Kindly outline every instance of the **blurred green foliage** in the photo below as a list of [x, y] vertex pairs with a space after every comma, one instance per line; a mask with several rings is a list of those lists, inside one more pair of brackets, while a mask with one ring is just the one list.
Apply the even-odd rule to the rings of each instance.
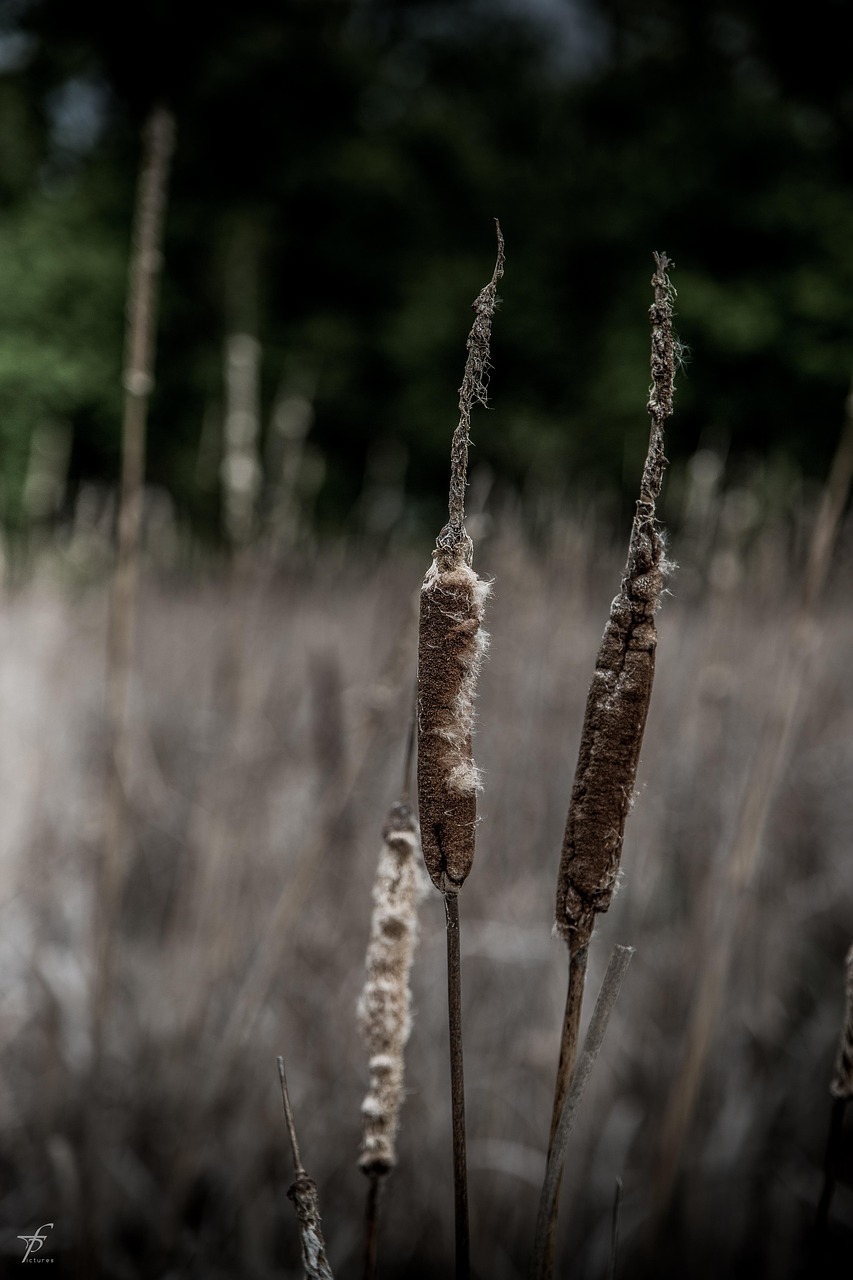
[[154, 0], [133, 18], [85, 0], [5, 0], [0, 41], [0, 425], [3, 519], [18, 521], [32, 433], [47, 416], [72, 424], [71, 481], [115, 479], [118, 455], [123, 297], [141, 124], [153, 103], [166, 100], [177, 114], [178, 140], [168, 216], [156, 393], [152, 404], [149, 471], [203, 531], [218, 527], [217, 469], [210, 470], [210, 423], [221, 420], [223, 337], [236, 316], [225, 280], [234, 236], [250, 241], [250, 323], [263, 345], [263, 431], [279, 394], [311, 394], [316, 413], [311, 442], [327, 463], [317, 514], [331, 523], [348, 519], [362, 490], [366, 460], [385, 441], [406, 447], [406, 483], [415, 503], [442, 494], [471, 301], [492, 270], [494, 215], [505, 229], [508, 261], [494, 337], [493, 414], [474, 423], [476, 455], [509, 483], [571, 487], [620, 485], [626, 457], [639, 457], [646, 431], [647, 312], [652, 249], [665, 249], [676, 262], [679, 331], [690, 352], [680, 383], [669, 454], [686, 457], [703, 439], [726, 440], [734, 454], [777, 454], [819, 475], [832, 451], [853, 354], [853, 102], [847, 63], [853, 30], [851, 6], [815, 0], [807, 21], [754, 0], [572, 0], [535, 4], [372, 0], [215, 0], [202, 11]]

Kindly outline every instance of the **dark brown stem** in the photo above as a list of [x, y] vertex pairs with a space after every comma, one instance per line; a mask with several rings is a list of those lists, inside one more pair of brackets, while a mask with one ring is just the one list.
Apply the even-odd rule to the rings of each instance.
[[284, 1061], [282, 1056], [277, 1056], [277, 1064], [286, 1124], [291, 1145], [295, 1173], [297, 1177], [305, 1172], [301, 1160], [294, 1120], [287, 1084]]
[[[556, 1131], [570, 1088], [576, 1058], [588, 956], [589, 938], [570, 945], [567, 995], [563, 1022], [559, 1062], [554, 1094], [548, 1153], [550, 1160]], [[559, 1181], [548, 1228], [546, 1276], [550, 1276], [553, 1269], [559, 1199]]]
[[623, 1186], [621, 1178], [616, 1178], [611, 1235], [611, 1244], [608, 1271], [608, 1280], [615, 1280], [618, 1251], [623, 1191]]
[[567, 995], [563, 1022], [558, 1070], [555, 1088], [549, 1143], [549, 1155], [553, 1144], [554, 1136], [571, 1081], [576, 1056], [586, 972], [589, 944], [587, 940], [579, 944], [575, 943], [569, 950], [569, 966]]
[[832, 1102], [824, 1163], [824, 1176], [822, 1192], [815, 1220], [815, 1232], [820, 1239], [827, 1227], [829, 1213], [834, 1193], [845, 1111], [848, 1099], [844, 1097], [835, 1097]]
[[363, 1259], [363, 1280], [375, 1280], [377, 1272], [379, 1205], [381, 1175], [377, 1172], [370, 1172], [369, 1178], [365, 1214], [365, 1243]]
[[468, 1280], [470, 1273], [470, 1262], [465, 1121], [463, 1053], [461, 1014], [461, 962], [458, 894], [448, 891], [445, 895], [448, 979], [448, 1005], [450, 1052], [455, 1208], [456, 1280]]

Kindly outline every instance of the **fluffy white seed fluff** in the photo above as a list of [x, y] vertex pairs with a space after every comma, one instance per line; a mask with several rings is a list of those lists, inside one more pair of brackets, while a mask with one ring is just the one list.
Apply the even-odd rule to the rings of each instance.
[[386, 827], [373, 890], [374, 907], [366, 961], [367, 979], [358, 1004], [358, 1024], [369, 1055], [369, 1089], [362, 1106], [362, 1142], [358, 1165], [366, 1172], [385, 1173], [397, 1163], [395, 1146], [404, 1091], [404, 1048], [411, 1030], [410, 972], [417, 938], [417, 906], [426, 890], [426, 879], [421, 866], [418, 831], [409, 807], [401, 804], [393, 807]]

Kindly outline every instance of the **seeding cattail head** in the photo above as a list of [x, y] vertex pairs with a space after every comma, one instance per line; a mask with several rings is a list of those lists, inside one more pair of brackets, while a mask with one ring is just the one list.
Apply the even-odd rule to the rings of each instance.
[[833, 1078], [830, 1087], [831, 1092], [834, 1097], [848, 1100], [853, 1097], [853, 945], [845, 958], [845, 994], [846, 998], [845, 1017], [839, 1042]]
[[493, 275], [473, 304], [476, 315], [467, 343], [468, 354], [459, 400], [460, 419], [452, 439], [448, 521], [441, 532], [421, 591], [418, 672], [418, 795], [425, 864], [435, 885], [444, 892], [457, 892], [470, 872], [474, 854], [474, 836], [479, 775], [473, 757], [474, 706], [477, 678], [489, 639], [482, 628], [484, 604], [491, 588], [472, 570], [473, 545], [464, 527], [464, 504], [471, 409], [476, 401], [486, 406], [491, 323], [497, 301], [496, 287], [504, 269], [504, 241], [498, 224], [498, 253]]
[[583, 943], [591, 936], [595, 915], [609, 908], [619, 871], [625, 823], [633, 797], [637, 767], [653, 684], [656, 641], [655, 613], [659, 607], [668, 568], [663, 537], [655, 519], [665, 465], [663, 427], [673, 408], [675, 354], [672, 330], [672, 305], [675, 294], [666, 270], [671, 264], [664, 254], [655, 254], [654, 301], [649, 312], [652, 329], [651, 354], [652, 384], [647, 408], [651, 421], [649, 445], [631, 535], [628, 557], [620, 591], [612, 603], [588, 696], [578, 761], [563, 845], [557, 893], [556, 929], [567, 942]]
[[362, 1107], [363, 1134], [359, 1165], [366, 1174], [386, 1174], [396, 1163], [395, 1145], [404, 1086], [404, 1049], [411, 1029], [409, 980], [417, 932], [417, 906], [426, 886], [418, 855], [418, 828], [409, 805], [401, 802], [392, 806], [386, 822], [373, 893], [374, 906], [366, 962], [367, 980], [358, 1004], [358, 1023], [369, 1054], [370, 1087]]

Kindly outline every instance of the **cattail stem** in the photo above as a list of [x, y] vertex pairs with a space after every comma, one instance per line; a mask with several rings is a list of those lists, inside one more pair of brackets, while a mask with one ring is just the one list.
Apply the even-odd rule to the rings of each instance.
[[448, 1000], [453, 1147], [456, 1261], [456, 1280], [467, 1280], [470, 1274], [470, 1247], [467, 1178], [467, 1168], [461, 999], [461, 960], [459, 906], [458, 895], [452, 891], [444, 894], [446, 917]]
[[375, 1280], [377, 1272], [379, 1212], [380, 1191], [382, 1180], [381, 1175], [377, 1172], [373, 1172], [369, 1176], [365, 1210], [365, 1239], [363, 1261], [363, 1280]]
[[532, 1280], [546, 1280], [551, 1275], [550, 1232], [570, 1135], [588, 1079], [600, 1051], [607, 1025], [634, 951], [633, 947], [615, 946], [611, 955], [567, 1097], [561, 1111], [548, 1161], [540, 1202], [531, 1272]]
[[615, 1280], [619, 1241], [623, 1192], [623, 1186], [622, 1179], [617, 1176], [615, 1189], [611, 1233], [611, 1243], [608, 1268], [608, 1280]]
[[568, 1092], [575, 1064], [587, 965], [589, 940], [582, 943], [572, 943], [569, 950], [568, 982], [566, 1003], [564, 1013], [557, 1080], [555, 1089], [549, 1145], [549, 1156], [558, 1123]]
[[291, 1147], [294, 1165], [294, 1171], [297, 1176], [304, 1172], [298, 1142], [293, 1114], [287, 1084], [285, 1068], [283, 1057], [279, 1055], [277, 1059], [277, 1063], [285, 1120]]
[[[582, 942], [575, 941], [570, 944], [569, 955], [567, 995], [562, 1028], [559, 1063], [554, 1095], [548, 1153], [550, 1159], [557, 1127], [568, 1095], [576, 1060], [587, 966], [589, 942], [588, 938]], [[553, 1268], [559, 1200], [560, 1175], [552, 1208], [548, 1232], [547, 1259], [547, 1275], [551, 1274]]]

